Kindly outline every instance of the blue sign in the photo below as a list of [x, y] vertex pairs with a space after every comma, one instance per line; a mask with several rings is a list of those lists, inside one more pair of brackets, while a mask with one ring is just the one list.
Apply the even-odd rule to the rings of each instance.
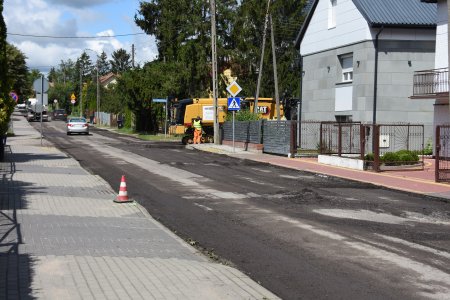
[[156, 98], [151, 100], [153, 101], [151, 102], [162, 103], [166, 103], [167, 101], [167, 99], [160, 99]]
[[239, 111], [240, 109], [240, 103], [241, 99], [238, 97], [232, 97], [227, 99], [228, 107], [228, 111]]

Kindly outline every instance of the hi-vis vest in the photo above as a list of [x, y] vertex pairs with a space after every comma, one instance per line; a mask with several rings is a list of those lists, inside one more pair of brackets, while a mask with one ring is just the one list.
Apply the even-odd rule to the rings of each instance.
[[199, 121], [195, 120], [194, 119], [193, 126], [195, 129], [200, 130], [202, 129], [201, 123], [200, 119]]

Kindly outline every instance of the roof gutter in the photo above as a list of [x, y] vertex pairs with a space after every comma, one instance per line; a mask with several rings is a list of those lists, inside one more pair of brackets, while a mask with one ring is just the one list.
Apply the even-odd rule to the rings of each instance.
[[[378, 67], [378, 53], [379, 51], [378, 46], [379, 40], [379, 36], [382, 32], [384, 30], [384, 26], [382, 26], [376, 35], [375, 40], [375, 58], [374, 79], [374, 89], [373, 110], [373, 120], [372, 122], [374, 127], [376, 125], [377, 105], [377, 87]], [[373, 137], [374, 141], [372, 142], [373, 148], [375, 144], [375, 134], [373, 134]], [[375, 149], [373, 149], [373, 153], [375, 153]]]

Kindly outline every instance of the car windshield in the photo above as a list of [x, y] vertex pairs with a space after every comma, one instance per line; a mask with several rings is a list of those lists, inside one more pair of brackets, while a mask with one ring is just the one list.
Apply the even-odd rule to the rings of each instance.
[[86, 123], [86, 119], [84, 118], [71, 118], [69, 122], [82, 123]]

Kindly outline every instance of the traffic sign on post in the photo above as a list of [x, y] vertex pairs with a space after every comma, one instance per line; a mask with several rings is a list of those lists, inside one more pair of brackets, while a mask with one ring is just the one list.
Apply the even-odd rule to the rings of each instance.
[[231, 111], [239, 111], [240, 109], [240, 100], [242, 100], [238, 97], [232, 97], [227, 99], [228, 106], [228, 110]]
[[10, 95], [15, 102], [17, 102], [19, 98], [17, 94], [14, 92], [10, 92]]
[[33, 82], [33, 87], [36, 92], [37, 93], [42, 94], [40, 93], [45, 93], [48, 91], [49, 85], [48, 80], [46, 79], [42, 76], [41, 78], [37, 79]]
[[226, 88], [228, 92], [229, 92], [231, 96], [235, 97], [241, 90], [242, 92], [242, 88], [238, 85], [236, 81], [234, 81]]

